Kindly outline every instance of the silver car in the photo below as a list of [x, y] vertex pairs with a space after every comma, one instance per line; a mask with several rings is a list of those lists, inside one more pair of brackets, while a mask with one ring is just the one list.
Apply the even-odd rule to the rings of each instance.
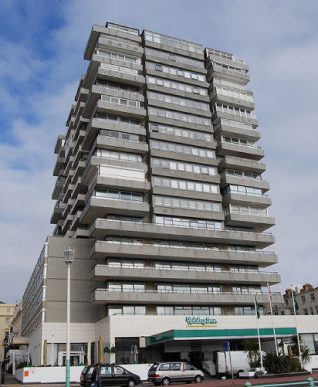
[[154, 363], [150, 368], [148, 372], [148, 381], [153, 383], [156, 385], [168, 385], [174, 382], [192, 382], [199, 383], [203, 380], [204, 376], [203, 371], [199, 370], [192, 365], [186, 362], [164, 362], [162, 363]]

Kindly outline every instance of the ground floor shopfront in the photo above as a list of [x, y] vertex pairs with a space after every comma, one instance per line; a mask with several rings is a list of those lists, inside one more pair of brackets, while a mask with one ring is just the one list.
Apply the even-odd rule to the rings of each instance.
[[[213, 358], [215, 352], [223, 350], [223, 341], [229, 341], [232, 350], [242, 350], [242, 342], [249, 338], [257, 338], [259, 332], [263, 351], [275, 351], [274, 336], [279, 340], [287, 340], [298, 332], [301, 336], [304, 343], [313, 355], [318, 353], [318, 320], [316, 316], [263, 316], [259, 319], [253, 316], [185, 316], [123, 315], [114, 315], [103, 319], [95, 323], [87, 323], [83, 324], [71, 323], [71, 353], [73, 364], [92, 363], [109, 361], [123, 364], [139, 362], [147, 363], [162, 360], [189, 360], [198, 365], [201, 361]], [[29, 352], [33, 365], [62, 365], [65, 359], [66, 339], [66, 323], [42, 323], [38, 330], [30, 338]]]

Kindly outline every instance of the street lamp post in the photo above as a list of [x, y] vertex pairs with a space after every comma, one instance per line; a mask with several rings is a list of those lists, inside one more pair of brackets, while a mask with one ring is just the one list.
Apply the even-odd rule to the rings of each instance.
[[53, 352], [54, 346], [54, 342], [53, 344], [54, 338], [54, 334], [52, 334], [51, 337], [52, 341], [51, 342], [51, 365], [53, 368], [54, 362]]
[[66, 345], [66, 387], [70, 387], [70, 267], [71, 265], [74, 261], [75, 251], [70, 248], [68, 248], [64, 253], [65, 262], [67, 265], [67, 324]]
[[296, 306], [296, 302], [294, 296], [294, 289], [293, 285], [291, 285], [291, 289], [292, 295], [291, 293], [292, 299], [292, 303], [294, 316], [295, 322], [296, 334], [298, 350], [298, 354], [300, 366], [302, 367], [302, 357], [300, 341], [299, 332], [298, 334], [297, 318], [296, 313], [297, 315]]

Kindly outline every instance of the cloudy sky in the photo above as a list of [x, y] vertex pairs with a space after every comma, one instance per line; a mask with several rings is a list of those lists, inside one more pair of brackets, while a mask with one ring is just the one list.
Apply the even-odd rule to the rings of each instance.
[[314, 0], [69, 0], [0, 0], [0, 171], [1, 181], [0, 198], [1, 202], [0, 221], [0, 300], [13, 303], [21, 297], [47, 235], [53, 233], [50, 218], [54, 204], [51, 198], [54, 181], [52, 174], [55, 158], [53, 151], [57, 134], [65, 132], [65, 123], [79, 79], [87, 65], [83, 59], [83, 53], [92, 24], [104, 25], [109, 21], [172, 35], [235, 54], [246, 59], [250, 67], [251, 81], [249, 85], [254, 94], [262, 138], [260, 144], [265, 150], [265, 162], [268, 168], [264, 177], [271, 183], [272, 212], [277, 224], [272, 230], [276, 238], [276, 244], [270, 248], [278, 253], [280, 262], [269, 270], [281, 272], [282, 284], [275, 290], [281, 290], [290, 285], [310, 282], [317, 286], [318, 232], [317, 224], [318, 214], [317, 196], [318, 186], [316, 169], [318, 160], [317, 144], [318, 136], [317, 100], [318, 80], [318, 2]]

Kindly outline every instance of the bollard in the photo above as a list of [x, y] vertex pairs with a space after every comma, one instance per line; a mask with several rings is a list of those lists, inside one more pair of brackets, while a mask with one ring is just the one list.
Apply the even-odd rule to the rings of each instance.
[[244, 383], [244, 387], [250, 387], [253, 385], [249, 382], [245, 382], [247, 383]]
[[314, 378], [310, 377], [307, 379], [308, 385], [308, 387], [314, 387]]

